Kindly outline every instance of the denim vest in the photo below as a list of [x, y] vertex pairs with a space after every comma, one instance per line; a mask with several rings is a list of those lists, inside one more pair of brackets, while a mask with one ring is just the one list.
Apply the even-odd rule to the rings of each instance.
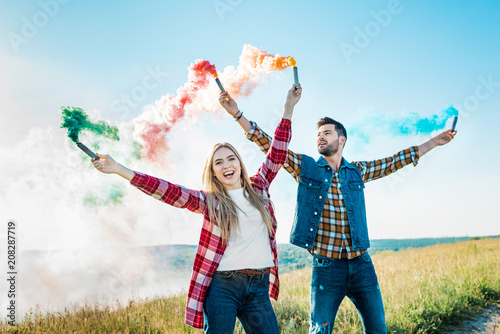
[[[294, 220], [290, 235], [290, 242], [295, 245], [312, 251], [320, 219], [332, 180], [333, 175], [333, 171], [330, 165], [321, 157], [316, 161], [312, 158], [306, 155], [301, 154], [301, 170], [298, 188]], [[365, 202], [363, 189], [365, 188], [359, 169], [354, 165], [342, 158], [342, 161], [339, 172], [339, 177], [346, 210], [350, 227], [353, 250], [360, 250], [370, 248], [366, 218]]]

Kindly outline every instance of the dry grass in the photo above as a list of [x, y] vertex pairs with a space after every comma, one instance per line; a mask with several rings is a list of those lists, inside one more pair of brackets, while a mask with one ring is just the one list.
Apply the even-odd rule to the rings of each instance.
[[[455, 325], [477, 313], [488, 305], [497, 304], [500, 300], [500, 239], [483, 239], [464, 242], [396, 252], [383, 252], [372, 256], [377, 271], [386, 309], [386, 316], [389, 333], [436, 333]], [[104, 306], [80, 306], [74, 312], [59, 312], [44, 314], [35, 310], [15, 327], [9, 327], [3, 322], [0, 328], [3, 333], [200, 333], [183, 324], [185, 301], [185, 295], [167, 298], [160, 298], [138, 302], [130, 302], [128, 306], [114, 309]], [[274, 305], [282, 333], [308, 333], [310, 269], [303, 269], [283, 275], [280, 300]], [[361, 324], [356, 311], [351, 302], [344, 300], [336, 320], [334, 333], [362, 333]], [[498, 332], [498, 325], [491, 332]], [[236, 332], [242, 332], [239, 325]]]

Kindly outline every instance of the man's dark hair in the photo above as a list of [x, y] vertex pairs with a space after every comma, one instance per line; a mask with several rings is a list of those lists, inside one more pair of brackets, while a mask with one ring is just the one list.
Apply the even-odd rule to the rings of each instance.
[[318, 129], [322, 126], [326, 124], [331, 124], [335, 125], [335, 129], [339, 137], [340, 136], [344, 136], [346, 139], [347, 141], [347, 133], [345, 127], [339, 122], [331, 118], [327, 117], [324, 117], [320, 119], [317, 124]]

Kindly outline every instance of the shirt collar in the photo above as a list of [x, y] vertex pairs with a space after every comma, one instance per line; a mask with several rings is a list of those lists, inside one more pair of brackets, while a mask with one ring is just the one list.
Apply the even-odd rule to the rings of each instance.
[[[355, 169], [356, 167], [350, 163], [343, 157], [342, 156], [342, 160], [340, 168], [341, 169], [345, 167], [348, 168]], [[319, 156], [321, 157], [317, 160], [317, 164], [321, 167], [325, 167], [329, 166], [328, 162], [322, 157], [324, 156]]]

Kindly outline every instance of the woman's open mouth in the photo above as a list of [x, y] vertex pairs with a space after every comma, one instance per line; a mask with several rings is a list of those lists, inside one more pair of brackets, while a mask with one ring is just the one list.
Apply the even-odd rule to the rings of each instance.
[[228, 171], [224, 173], [223, 174], [224, 177], [229, 179], [234, 175], [234, 171]]

